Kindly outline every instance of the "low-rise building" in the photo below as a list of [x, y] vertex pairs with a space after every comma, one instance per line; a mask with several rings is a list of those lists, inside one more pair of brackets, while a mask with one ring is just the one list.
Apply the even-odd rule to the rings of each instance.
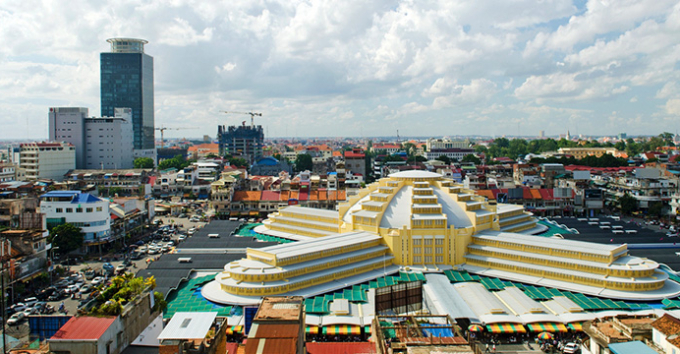
[[[89, 190], [89, 187], [94, 188], [100, 196], [120, 197], [127, 196], [132, 196], [143, 197], [151, 194], [151, 188], [155, 178], [153, 175], [153, 169], [91, 169], [89, 170], [70, 170], [64, 176], [64, 183], [71, 189], [79, 189]], [[73, 188], [69, 187], [76, 186]]]
[[582, 159], [588, 156], [592, 156], [601, 157], [606, 154], [612, 155], [616, 157], [620, 156], [621, 152], [615, 148], [611, 147], [564, 147], [558, 149], [558, 153], [572, 156], [577, 159]]
[[610, 352], [609, 345], [617, 343], [624, 343], [637, 340], [648, 341], [652, 338], [652, 323], [656, 321], [656, 316], [651, 315], [649, 316], [620, 316], [597, 319], [583, 326], [584, 331], [590, 338], [588, 350], [593, 353], [605, 353]]
[[41, 195], [40, 212], [45, 214], [48, 229], [63, 224], [68, 223], [81, 228], [84, 239], [84, 246], [87, 248], [92, 247], [113, 241], [111, 234], [111, 219], [108, 200], [98, 198], [90, 194], [77, 191], [52, 191]]
[[59, 142], [42, 142], [40, 143], [28, 143], [20, 144], [20, 148], [19, 167], [26, 171], [26, 180], [50, 179], [57, 181], [62, 181], [67, 172], [75, 168], [76, 160], [76, 156], [75, 147], [69, 143]]
[[680, 319], [677, 318], [669, 314], [664, 314], [663, 316], [650, 324], [652, 328], [652, 333], [651, 338], [654, 344], [659, 350], [660, 352], [669, 353], [680, 353]]
[[304, 298], [300, 296], [292, 296], [288, 297], [265, 297], [256, 314], [249, 332], [245, 348], [245, 353], [254, 353], [258, 352], [265, 353], [282, 353], [301, 354], [305, 353], [305, 315], [303, 303]]

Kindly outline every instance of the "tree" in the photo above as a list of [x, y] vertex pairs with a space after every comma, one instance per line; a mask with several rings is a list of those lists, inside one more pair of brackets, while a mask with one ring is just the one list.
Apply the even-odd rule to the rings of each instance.
[[232, 166], [247, 167], [248, 165], [247, 161], [245, 159], [241, 158], [234, 157], [230, 157], [228, 160], [229, 164]]
[[624, 195], [617, 198], [618, 203], [621, 209], [621, 212], [625, 215], [629, 215], [638, 208], [638, 203], [636, 198], [627, 193], [624, 194]]
[[472, 154], [467, 154], [469, 155], [465, 155], [462, 159], [462, 162], [472, 162], [476, 164], [481, 164], [481, 160], [479, 158]]
[[295, 161], [295, 171], [297, 172], [309, 170], [311, 171], [313, 169], [313, 165], [312, 156], [308, 154], [298, 154]]
[[206, 155], [206, 158], [211, 159], [218, 158], [218, 156], [217, 155], [213, 153], [210, 153]]
[[59, 252], [63, 254], [76, 250], [82, 247], [84, 238], [81, 229], [69, 223], [64, 223], [51, 229], [49, 240], [54, 246], [59, 248]]
[[154, 160], [151, 158], [145, 157], [141, 157], [134, 160], [134, 168], [154, 168]]
[[451, 163], [451, 160], [448, 156], [444, 155], [439, 155], [441, 156], [437, 157], [437, 160], [444, 162], [447, 166], [448, 165]]
[[182, 155], [177, 155], [171, 159], [167, 159], [160, 162], [158, 165], [159, 170], [164, 170], [172, 168], [174, 168], [178, 170], [182, 170], [190, 164], [190, 162], [185, 159]]

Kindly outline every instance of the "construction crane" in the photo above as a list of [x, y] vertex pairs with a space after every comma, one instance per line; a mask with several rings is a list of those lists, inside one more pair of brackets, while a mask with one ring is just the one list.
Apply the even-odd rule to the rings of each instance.
[[164, 148], [164, 131], [167, 130], [181, 130], [194, 129], [198, 129], [198, 127], [182, 127], [176, 128], [162, 127], [158, 127], [154, 129], [157, 130], [159, 130], [161, 134], [161, 148]]
[[223, 113], [228, 114], [247, 114], [251, 116], [251, 127], [254, 127], [254, 116], [262, 116], [262, 113], [246, 112], [225, 111], [220, 111]]

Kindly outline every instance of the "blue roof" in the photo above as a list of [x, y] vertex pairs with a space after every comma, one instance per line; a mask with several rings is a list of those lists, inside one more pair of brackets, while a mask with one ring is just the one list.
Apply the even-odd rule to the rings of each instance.
[[41, 195], [41, 198], [46, 197], [72, 197], [77, 194], [78, 194], [82, 193], [79, 191], [51, 191]]
[[278, 160], [272, 157], [265, 157], [256, 162], [256, 165], [260, 165], [273, 166], [277, 165], [279, 162]]
[[629, 341], [631, 342], [609, 344], [610, 351], [614, 354], [657, 354], [657, 352], [646, 345], [640, 341]]
[[90, 203], [101, 202], [101, 199], [98, 198], [90, 194], [86, 193], [82, 193], [78, 195], [70, 202], [74, 204], [85, 203]]

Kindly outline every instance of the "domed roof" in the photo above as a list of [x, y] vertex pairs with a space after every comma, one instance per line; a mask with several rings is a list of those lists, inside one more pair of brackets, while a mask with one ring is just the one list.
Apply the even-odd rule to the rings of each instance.
[[256, 165], [260, 165], [273, 166], [277, 165], [279, 161], [276, 158], [272, 157], [264, 157], [256, 162]]

